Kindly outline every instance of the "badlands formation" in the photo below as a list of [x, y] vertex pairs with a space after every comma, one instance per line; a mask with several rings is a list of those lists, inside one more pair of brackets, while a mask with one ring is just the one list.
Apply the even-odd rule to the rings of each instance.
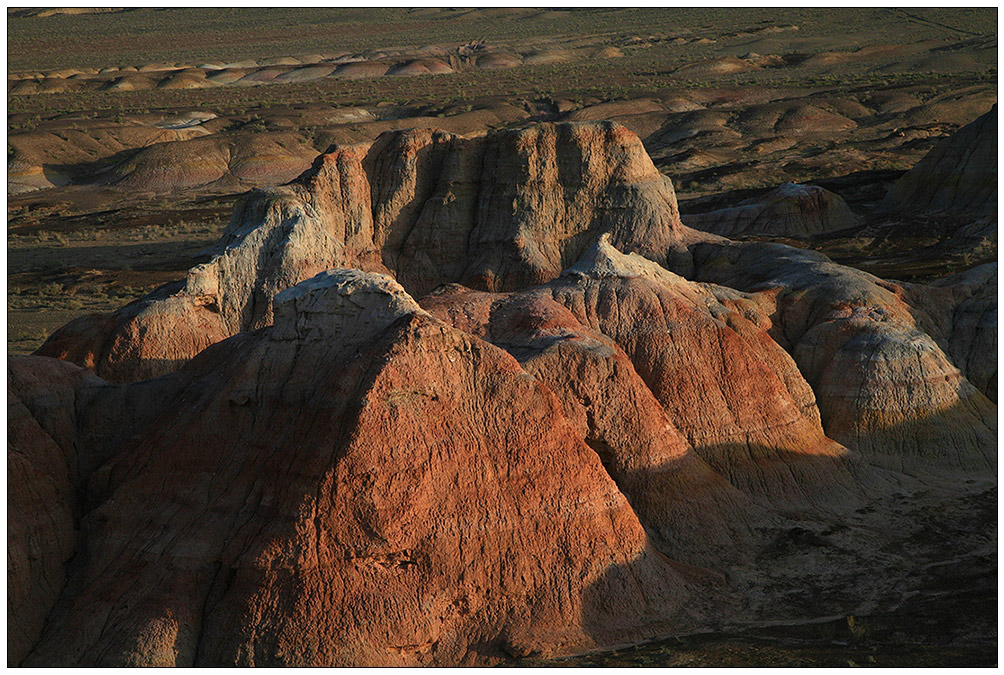
[[[561, 656], [667, 636], [758, 625], [811, 625], [830, 618], [894, 611], [929, 595], [930, 567], [948, 565], [978, 576], [996, 565], [996, 523], [972, 515], [996, 500], [996, 262], [925, 284], [892, 282], [788, 245], [724, 237], [834, 233], [858, 223], [842, 198], [819, 187], [786, 184], [764, 198], [681, 219], [673, 186], [657, 169], [634, 132], [612, 122], [543, 123], [468, 137], [427, 129], [387, 132], [372, 142], [335, 145], [292, 183], [247, 193], [206, 263], [115, 313], [78, 318], [52, 335], [35, 355], [9, 358], [9, 663], [35, 666], [194, 665], [320, 666], [483, 665], [516, 658]], [[884, 204], [891, 216], [942, 209], [996, 229], [996, 109], [943, 143], [899, 181]]]

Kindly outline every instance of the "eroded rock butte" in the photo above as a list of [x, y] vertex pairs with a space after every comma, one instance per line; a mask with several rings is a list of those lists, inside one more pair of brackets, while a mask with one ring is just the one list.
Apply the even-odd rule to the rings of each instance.
[[[470, 139], [428, 129], [388, 134], [369, 145], [332, 148], [293, 184], [252, 192], [241, 202], [210, 260], [173, 283], [109, 316], [83, 318], [57, 331], [35, 356], [9, 358], [10, 471], [9, 663], [31, 665], [480, 665], [518, 656], [565, 654], [716, 626], [801, 621], [881, 607], [891, 610], [923, 588], [925, 566], [944, 553], [918, 513], [929, 509], [952, 515], [970, 499], [994, 499], [996, 479], [996, 263], [927, 284], [897, 283], [839, 265], [820, 254], [778, 244], [733, 242], [682, 224], [671, 182], [655, 169], [635, 135], [613, 123], [544, 124]], [[784, 187], [769, 202], [718, 214], [721, 232], [823, 228], [855, 216], [845, 205], [806, 188]], [[985, 532], [954, 532], [967, 557], [992, 555], [997, 539], [989, 522]]]

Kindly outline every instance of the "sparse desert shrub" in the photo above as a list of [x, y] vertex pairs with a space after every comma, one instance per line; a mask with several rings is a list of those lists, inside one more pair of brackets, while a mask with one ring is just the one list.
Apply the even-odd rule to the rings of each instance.
[[40, 231], [37, 235], [37, 240], [41, 243], [50, 245], [65, 246], [68, 244], [68, 239], [63, 233], [46, 231]]
[[988, 237], [983, 237], [975, 247], [961, 255], [961, 269], [966, 269], [972, 266], [988, 262], [997, 258], [997, 241]]
[[241, 126], [241, 131], [259, 132], [263, 132], [267, 130], [267, 124], [265, 120], [254, 114], [249, 121]]

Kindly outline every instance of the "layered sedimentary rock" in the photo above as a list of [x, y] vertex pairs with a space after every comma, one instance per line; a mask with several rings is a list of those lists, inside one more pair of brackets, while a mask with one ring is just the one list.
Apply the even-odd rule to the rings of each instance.
[[[818, 253], [776, 244], [731, 242], [681, 225], [670, 183], [656, 172], [634, 136], [614, 124], [542, 126], [467, 139], [429, 130], [390, 134], [369, 145], [334, 148], [299, 182], [246, 196], [209, 262], [110, 317], [89, 317], [62, 328], [41, 350], [89, 366], [118, 385], [71, 364], [39, 356], [10, 359], [10, 467], [20, 481], [11, 492], [8, 622], [12, 665], [463, 665], [534, 654], [565, 653], [712, 626], [717, 621], [787, 620], [848, 614], [888, 592], [901, 599], [905, 587], [882, 579], [916, 567], [913, 547], [926, 530], [890, 504], [935, 488], [949, 494], [995, 477], [996, 406], [988, 399], [996, 380], [996, 264], [983, 266], [932, 284], [894, 283], [834, 263]], [[899, 559], [887, 534], [911, 538]]]
[[929, 331], [953, 362], [977, 388], [993, 401], [997, 402], [997, 361], [996, 357], [998, 340], [997, 301], [998, 280], [996, 263], [987, 263], [923, 286], [904, 285], [910, 305], [924, 310], [932, 327]]
[[[767, 388], [758, 392], [733, 387], [733, 397], [681, 414], [680, 430], [697, 449], [737, 443], [778, 448], [776, 438], [749, 436], [748, 429], [787, 429], [819, 404], [825, 428], [839, 441], [857, 448], [889, 446], [886, 438], [901, 422], [912, 429], [932, 423], [930, 434], [955, 433], [956, 423], [940, 427], [935, 420], [950, 410], [962, 410], [961, 422], [990, 416], [965, 375], [971, 370], [979, 390], [990, 395], [996, 360], [968, 358], [968, 349], [997, 339], [982, 317], [997, 305], [988, 292], [975, 296], [957, 315], [978, 325], [957, 329], [931, 317], [957, 316], [955, 304], [922, 309], [905, 301], [905, 288], [832, 263], [823, 256], [784, 247], [739, 245], [682, 225], [670, 181], [658, 173], [636, 137], [618, 124], [545, 124], [470, 139], [428, 129], [386, 134], [370, 145], [338, 147], [318, 158], [313, 170], [288, 186], [252, 193], [240, 203], [211, 260], [192, 269], [184, 282], [170, 285], [108, 317], [84, 317], [55, 333], [37, 353], [72, 360], [116, 381], [131, 381], [171, 372], [206, 347], [230, 335], [267, 326], [273, 321], [273, 298], [283, 290], [328, 268], [344, 265], [391, 274], [417, 297], [448, 281], [485, 291], [509, 291], [552, 282], [601, 235], [613, 246], [649, 260], [648, 270], [676, 295], [671, 300], [644, 290], [646, 281], [626, 280], [619, 297], [608, 282], [598, 291], [552, 289], [556, 301], [569, 307], [579, 322], [618, 341], [664, 406], [687, 400], [673, 375], [660, 385], [664, 362], [675, 363], [694, 393], [703, 387], [690, 372], [723, 372], [724, 362], [706, 362], [687, 369], [667, 353], [712, 354], [707, 341], [740, 340], [752, 357], [744, 383]], [[763, 204], [742, 206], [780, 228], [789, 220], [808, 232], [807, 220], [851, 219], [849, 212], [817, 189], [784, 186]], [[789, 411], [766, 409], [758, 421], [732, 417], [750, 395], [773, 401], [771, 377], [786, 387]], [[637, 337], [637, 323], [653, 315], [688, 333], [686, 337], [656, 332]], [[726, 287], [701, 293], [672, 279], [663, 267]], [[898, 401], [904, 386], [915, 381], [925, 394]], [[910, 432], [902, 442], [919, 450], [929, 435]], [[949, 438], [946, 447], [981, 445], [982, 431], [964, 442]], [[808, 385], [792, 377], [785, 350], [794, 358]], [[819, 446], [793, 430], [791, 448]], [[898, 363], [884, 374], [878, 363]], [[590, 317], [589, 301], [602, 303]], [[711, 318], [730, 324], [725, 333]], [[629, 304], [610, 303], [605, 293]]]
[[733, 207], [705, 213], [683, 215], [683, 222], [690, 227], [728, 237], [740, 237], [754, 235], [766, 235], [778, 237], [806, 238], [854, 227], [861, 223], [861, 218], [853, 213], [846, 203], [839, 195], [817, 186], [788, 183], [773, 190], [765, 196], [744, 201]]
[[662, 552], [694, 564], [747, 559], [754, 547], [736, 547], [736, 541], [750, 542], [756, 538], [755, 528], [769, 519], [762, 506], [727, 481], [696, 453], [636, 370], [630, 358], [614, 340], [583, 324], [567, 309], [543, 293], [485, 293], [450, 284], [423, 299], [421, 303], [435, 315], [461, 329], [509, 351], [524, 369], [556, 393], [564, 412], [581, 438], [595, 451]]
[[[313, 169], [291, 185], [251, 193], [238, 205], [211, 261], [192, 269], [185, 282], [163, 288], [110, 317], [86, 317], [57, 333], [37, 352], [96, 368], [99, 374], [115, 380], [132, 380], [172, 371], [209, 344], [229, 335], [270, 324], [274, 294], [326, 269], [341, 266], [391, 272], [410, 292], [420, 295], [447, 281], [489, 290], [508, 290], [551, 279], [573, 263], [600, 234], [608, 233], [617, 247], [661, 261], [671, 258], [686, 265], [686, 244], [706, 237], [681, 225], [671, 182], [657, 171], [636, 136], [617, 124], [544, 124], [470, 139], [428, 129], [385, 134], [371, 145], [338, 147], [318, 158]], [[136, 351], [137, 337], [151, 346]], [[161, 318], [170, 316], [173, 328], [168, 331]]]
[[997, 263], [986, 263], [926, 284], [884, 282], [904, 302], [916, 325], [933, 339], [968, 381], [994, 402], [997, 398], [997, 284]]
[[421, 301], [426, 309], [456, 326], [508, 350], [522, 365], [557, 393], [582, 436], [596, 450], [647, 528], [668, 553], [699, 564], [742, 559], [754, 549], [757, 529], [773, 518], [769, 513], [793, 512], [827, 500], [850, 483], [847, 450], [824, 436], [813, 394], [791, 358], [751, 319], [766, 321], [755, 300], [728, 289], [690, 282], [635, 254], [621, 255], [604, 236], [577, 264], [549, 284], [505, 294], [472, 291], [459, 286], [443, 287]]
[[64, 184], [68, 181], [56, 171], [33, 161], [22, 152], [13, 147], [8, 153], [7, 168], [7, 184], [8, 194], [13, 195], [51, 187]]
[[941, 142], [891, 188], [883, 204], [884, 209], [898, 211], [922, 211], [997, 217], [997, 105], [992, 109]]
[[60, 358], [97, 371], [101, 376], [113, 381], [137, 381], [177, 370], [200, 351], [230, 335], [222, 323], [216, 297], [188, 292], [185, 282], [176, 282], [165, 286], [109, 315], [92, 314], [75, 319], [51, 335], [37, 353]]
[[[929, 333], [938, 333], [938, 324], [927, 314], [955, 317], [954, 305], [908, 304], [905, 287], [832, 262], [820, 254], [776, 244], [754, 243], [704, 244], [693, 247], [697, 278], [772, 298], [771, 336], [791, 353], [815, 394], [826, 434], [851, 448], [865, 453], [875, 461], [902, 469], [921, 457], [921, 463], [940, 457], [950, 466], [980, 471], [995, 463], [996, 407], [968, 380]], [[958, 351], [965, 351], [961, 343], [988, 338], [989, 334], [963, 329], [968, 320], [961, 313]], [[924, 294], [923, 288], [915, 284], [910, 295]], [[946, 347], [954, 330], [948, 329]]]
[[494, 657], [581, 649], [692, 622], [681, 606], [693, 592], [670, 562], [654, 553], [634, 513], [591, 449], [564, 415], [560, 401], [504, 351], [430, 317], [390, 278], [347, 269], [318, 276], [279, 296], [274, 327], [229, 339], [207, 350], [179, 373], [128, 388], [157, 387], [164, 392], [159, 415], [120, 443], [110, 463], [90, 476], [91, 491], [103, 497], [85, 518], [86, 556], [26, 664], [153, 665], [396, 665], [480, 663]]
[[[141, 147], [125, 161], [115, 166], [107, 178], [118, 186], [129, 190], [167, 193], [216, 184], [230, 184], [236, 186], [274, 185], [292, 180], [309, 168], [316, 151], [296, 135], [278, 134], [274, 136], [246, 137], [223, 140], [217, 135], [165, 143], [160, 139], [147, 147]], [[191, 126], [172, 133], [183, 138], [202, 130], [200, 126]]]
[[73, 480], [76, 472], [74, 446], [76, 428], [73, 412], [75, 385], [87, 372], [69, 363], [46, 359], [15, 358], [8, 365], [8, 520], [7, 527], [8, 665], [16, 665], [24, 658], [40, 636], [46, 616], [62, 590], [65, 580], [65, 566], [76, 550], [74, 519], [80, 510]]
[[[572, 651], [699, 625], [704, 595], [723, 593], [722, 565], [741, 589], [764, 584], [752, 563], [799, 519], [841, 516], [878, 494], [867, 466], [986, 468], [990, 437], [973, 419], [899, 420], [903, 446], [872, 447], [828, 417], [844, 401], [829, 372], [891, 378], [901, 391], [915, 391], [930, 374], [902, 368], [900, 326], [851, 319], [843, 324], [818, 367], [812, 335], [839, 318], [797, 305], [804, 290], [792, 282], [753, 293], [688, 281], [637, 255], [622, 255], [603, 237], [577, 264], [553, 281], [517, 292], [491, 293], [448, 284], [417, 304], [391, 277], [357, 270], [328, 270], [277, 295], [273, 325], [214, 344], [176, 374], [130, 385], [110, 386], [71, 365], [35, 356], [14, 361], [23, 373], [59, 371], [85, 380], [48, 405], [34, 403], [36, 419], [65, 420], [54, 437], [75, 439], [66, 454], [88, 492], [82, 562], [61, 594], [39, 642], [26, 636], [27, 665], [382, 665], [483, 663], [500, 657]], [[810, 381], [821, 391], [822, 421], [862, 450], [856, 456], [823, 435]], [[930, 447], [914, 447], [910, 439], [939, 425], [971, 430], [975, 437], [929, 436]], [[794, 342], [795, 361], [768, 335], [785, 326], [806, 332]], [[853, 362], [865, 337], [884, 353], [874, 366]], [[55, 544], [42, 551], [43, 565], [61, 567], [67, 552]], [[835, 277], [831, 284], [861, 289], [873, 280]], [[11, 384], [30, 402], [35, 389], [19, 376]], [[805, 577], [802, 558], [784, 573]], [[707, 569], [673, 563], [656, 551]], [[736, 611], [719, 597], [717, 613]], [[756, 276], [755, 256], [741, 267]], [[862, 417], [857, 408], [844, 411], [847, 420]]]
[[[801, 471], [801, 456], [811, 457], [812, 469], [845, 451], [823, 435], [813, 394], [788, 354], [772, 340], [762, 326], [765, 319], [754, 298], [745, 298], [729, 289], [696, 285], [638, 256], [625, 256], [602, 240], [584, 260], [542, 290], [568, 309], [581, 321], [617, 341], [634, 363], [636, 370], [673, 421], [701, 457], [737, 487], [755, 492], [768, 485], [775, 496], [806, 486], [775, 480], [774, 473]], [[798, 503], [805, 495], [787, 494], [790, 503]]]
[[[478, 291], [510, 291], [551, 282], [597, 239], [649, 260], [645, 275], [659, 277], [654, 296], [639, 279], [621, 280], [622, 291], [574, 289], [555, 281], [554, 300], [567, 306], [581, 323], [618, 341], [664, 406], [688, 406], [675, 377], [663, 374], [664, 361], [685, 375], [682, 392], [704, 388], [692, 373], [723, 372], [724, 361], [684, 367], [671, 354], [712, 354], [707, 341], [740, 340], [756, 363], [741, 382], [768, 388], [760, 393], [733, 387], [732, 398], [680, 412], [679, 429], [698, 449], [738, 443], [747, 447], [780, 447], [767, 429], [789, 429], [796, 440], [781, 447], [819, 447], [790, 426], [819, 407], [829, 435], [853, 447], [888, 447], [886, 437], [902, 422], [913, 430], [930, 422], [935, 440], [958, 425], [938, 426], [937, 416], [959, 408], [962, 422], [990, 415], [965, 376], [971, 369], [979, 390], [989, 395], [996, 370], [995, 359], [969, 359], [967, 350], [997, 339], [984, 317], [997, 305], [989, 292], [978, 294], [958, 313], [955, 304], [927, 307], [903, 299], [926, 295], [832, 263], [819, 255], [787, 248], [736, 244], [691, 230], [680, 222], [671, 183], [657, 172], [634, 135], [614, 123], [542, 125], [469, 139], [427, 129], [386, 134], [371, 145], [337, 147], [318, 159], [313, 170], [291, 185], [251, 193], [239, 205], [211, 260], [192, 269], [184, 282], [166, 286], [110, 316], [82, 318], [54, 334], [38, 352], [71, 360], [114, 380], [131, 381], [173, 371], [204, 348], [228, 336], [271, 324], [275, 295], [327, 268], [344, 265], [391, 274], [417, 297], [442, 283], [458, 281]], [[806, 221], [853, 217], [818, 189], [784, 186], [763, 204], [741, 206], [779, 227], [793, 217], [808, 232]], [[785, 385], [790, 411], [767, 409], [745, 420], [733, 416], [749, 396], [773, 401], [771, 377]], [[654, 332], [638, 337], [636, 323], [657, 315], [688, 336]], [[722, 286], [700, 292], [662, 267]], [[913, 381], [926, 393], [901, 402], [894, 397]], [[956, 316], [977, 326], [954, 328], [935, 318]], [[926, 431], [901, 442], [918, 449], [928, 438]], [[792, 377], [791, 354], [808, 383]], [[748, 435], [753, 426], [766, 431], [764, 439]], [[900, 364], [883, 374], [878, 362]], [[982, 431], [962, 444], [981, 444]], [[730, 325], [725, 333], [714, 321], [721, 319]], [[674, 298], [661, 297], [672, 287]]]

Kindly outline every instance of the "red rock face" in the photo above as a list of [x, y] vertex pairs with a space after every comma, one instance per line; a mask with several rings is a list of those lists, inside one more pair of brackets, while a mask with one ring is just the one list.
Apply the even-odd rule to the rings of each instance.
[[[967, 329], [973, 319], [953, 308], [960, 301], [942, 287], [904, 286], [832, 263], [822, 255], [771, 244], [700, 245], [696, 254], [698, 277], [748, 291], [770, 291], [776, 301], [771, 334], [790, 351], [818, 400], [824, 428], [830, 437], [861, 453], [873, 462], [899, 469], [930, 470], [931, 461], [953, 469], [984, 471], [996, 464], [996, 407], [962, 375], [929, 332], [942, 335], [942, 344], [950, 345], [953, 326], [945, 326], [958, 318], [960, 339], [987, 340], [993, 332]], [[982, 371], [996, 371], [994, 358]]]
[[509, 290], [550, 280], [575, 261], [600, 234], [609, 232], [615, 245], [660, 260], [686, 243], [708, 237], [682, 227], [671, 182], [657, 171], [636, 135], [614, 123], [548, 124], [468, 140], [433, 129], [387, 133], [370, 145], [337, 147], [318, 158], [310, 172], [287, 186], [250, 193], [238, 206], [211, 262], [193, 268], [183, 286], [167, 286], [113, 317], [78, 322], [56, 333], [38, 352], [96, 368], [100, 375], [119, 381], [132, 381], [173, 371], [211, 343], [230, 335], [271, 324], [273, 298], [277, 293], [324, 270], [344, 266], [394, 274], [409, 291], [419, 296], [446, 282], [459, 281], [488, 290]]
[[495, 170], [485, 172], [476, 226], [471, 235], [475, 245], [469, 252], [473, 260], [464, 275], [479, 286], [494, 290], [508, 290], [553, 279], [564, 268], [573, 264], [600, 234], [609, 233], [613, 244], [629, 252], [638, 252], [662, 261], [670, 247], [679, 243], [683, 232], [671, 183], [657, 171], [633, 133], [618, 125], [605, 124], [542, 125], [500, 136], [486, 150], [485, 164]]
[[[559, 400], [504, 351], [426, 316], [392, 281], [352, 275], [283, 301], [296, 304], [274, 328], [223, 341], [172, 378], [183, 380], [182, 393], [163, 402], [163, 414], [119, 449], [113, 462], [90, 482], [106, 499], [87, 516], [87, 567], [70, 587], [29, 663], [167, 665], [400, 665], [477, 663], [503, 654], [565, 652], [691, 621], [681, 607], [692, 591], [665, 558], [655, 554], [626, 499], [563, 414]], [[357, 332], [359, 317], [376, 317], [364, 333]]]
[[[734, 583], [749, 586], [751, 564], [789, 520], [850, 508], [872, 492], [866, 466], [823, 435], [811, 391], [790, 358], [766, 333], [770, 302], [713, 285], [688, 282], [640, 256], [623, 256], [604, 239], [563, 277], [538, 287], [502, 295], [446, 286], [418, 305], [389, 277], [349, 269], [323, 273], [276, 296], [275, 325], [221, 341], [176, 374], [119, 388], [102, 385], [54, 408], [83, 411], [60, 437], [87, 437], [89, 456], [110, 458], [85, 474], [90, 502], [82, 525], [87, 534], [81, 563], [51, 611], [41, 638], [26, 632], [27, 665], [473, 665], [512, 655], [564, 653], [699, 625], [706, 600], [721, 593], [723, 577], [687, 565], [733, 568]], [[59, 569], [67, 555], [55, 533], [41, 558], [46, 569]], [[968, 445], [957, 445], [945, 465], [967, 467]], [[837, 347], [857, 354], [851, 338]]]
[[110, 315], [93, 314], [74, 320], [52, 335], [37, 353], [62, 359], [96, 370], [99, 375], [115, 381], [132, 381], [155, 377], [178, 369], [195, 354], [228, 336], [217, 308], [209, 305], [215, 300], [202, 296], [168, 295], [178, 284], [173, 284]]
[[678, 429], [709, 464], [741, 489], [776, 493], [784, 490], [785, 480], [764, 491], [762, 485], [776, 483], [773, 474], [791, 472], [802, 456], [811, 458], [813, 465], [820, 457], [837, 458], [846, 451], [823, 435], [813, 394], [790, 357], [760, 327], [718, 301], [712, 288], [693, 284], [638, 257], [625, 257], [601, 241], [592, 257], [546, 287], [545, 291], [582, 321], [616, 341], [624, 349], [638, 373]]
[[[111, 384], [74, 365], [40, 356], [9, 360], [9, 436], [9, 647], [14, 665], [484, 665], [511, 656], [566, 653], [709, 626], [708, 621], [791, 620], [846, 613], [876, 597], [876, 569], [889, 573], [889, 541], [874, 542], [876, 531], [920, 538], [924, 530], [890, 506], [902, 493], [995, 478], [996, 407], [984, 394], [995, 380], [996, 313], [995, 264], [929, 285], [897, 284], [835, 264], [819, 254], [774, 244], [739, 244], [694, 233], [680, 224], [672, 191], [628, 131], [604, 125], [549, 125], [469, 139], [423, 130], [385, 136], [372, 145], [335, 148], [301, 181], [243, 199], [212, 261], [110, 317], [87, 317], [60, 330], [40, 351], [82, 363], [122, 385]], [[788, 557], [786, 547], [804, 537], [826, 543]], [[825, 588], [810, 611], [789, 599]]]
[[[735, 542], [752, 540], [754, 525], [767, 517], [755, 503], [707, 465], [677, 429], [617, 342], [581, 324], [566, 308], [540, 293], [489, 294], [451, 285], [423, 299], [422, 304], [437, 317], [509, 351], [524, 368], [558, 395], [565, 415], [581, 437], [593, 449], [630, 502], [643, 525], [654, 537], [661, 551], [691, 563], [704, 564], [743, 557], [743, 551], [736, 551]], [[693, 536], [694, 530], [702, 532], [699, 541]]]

